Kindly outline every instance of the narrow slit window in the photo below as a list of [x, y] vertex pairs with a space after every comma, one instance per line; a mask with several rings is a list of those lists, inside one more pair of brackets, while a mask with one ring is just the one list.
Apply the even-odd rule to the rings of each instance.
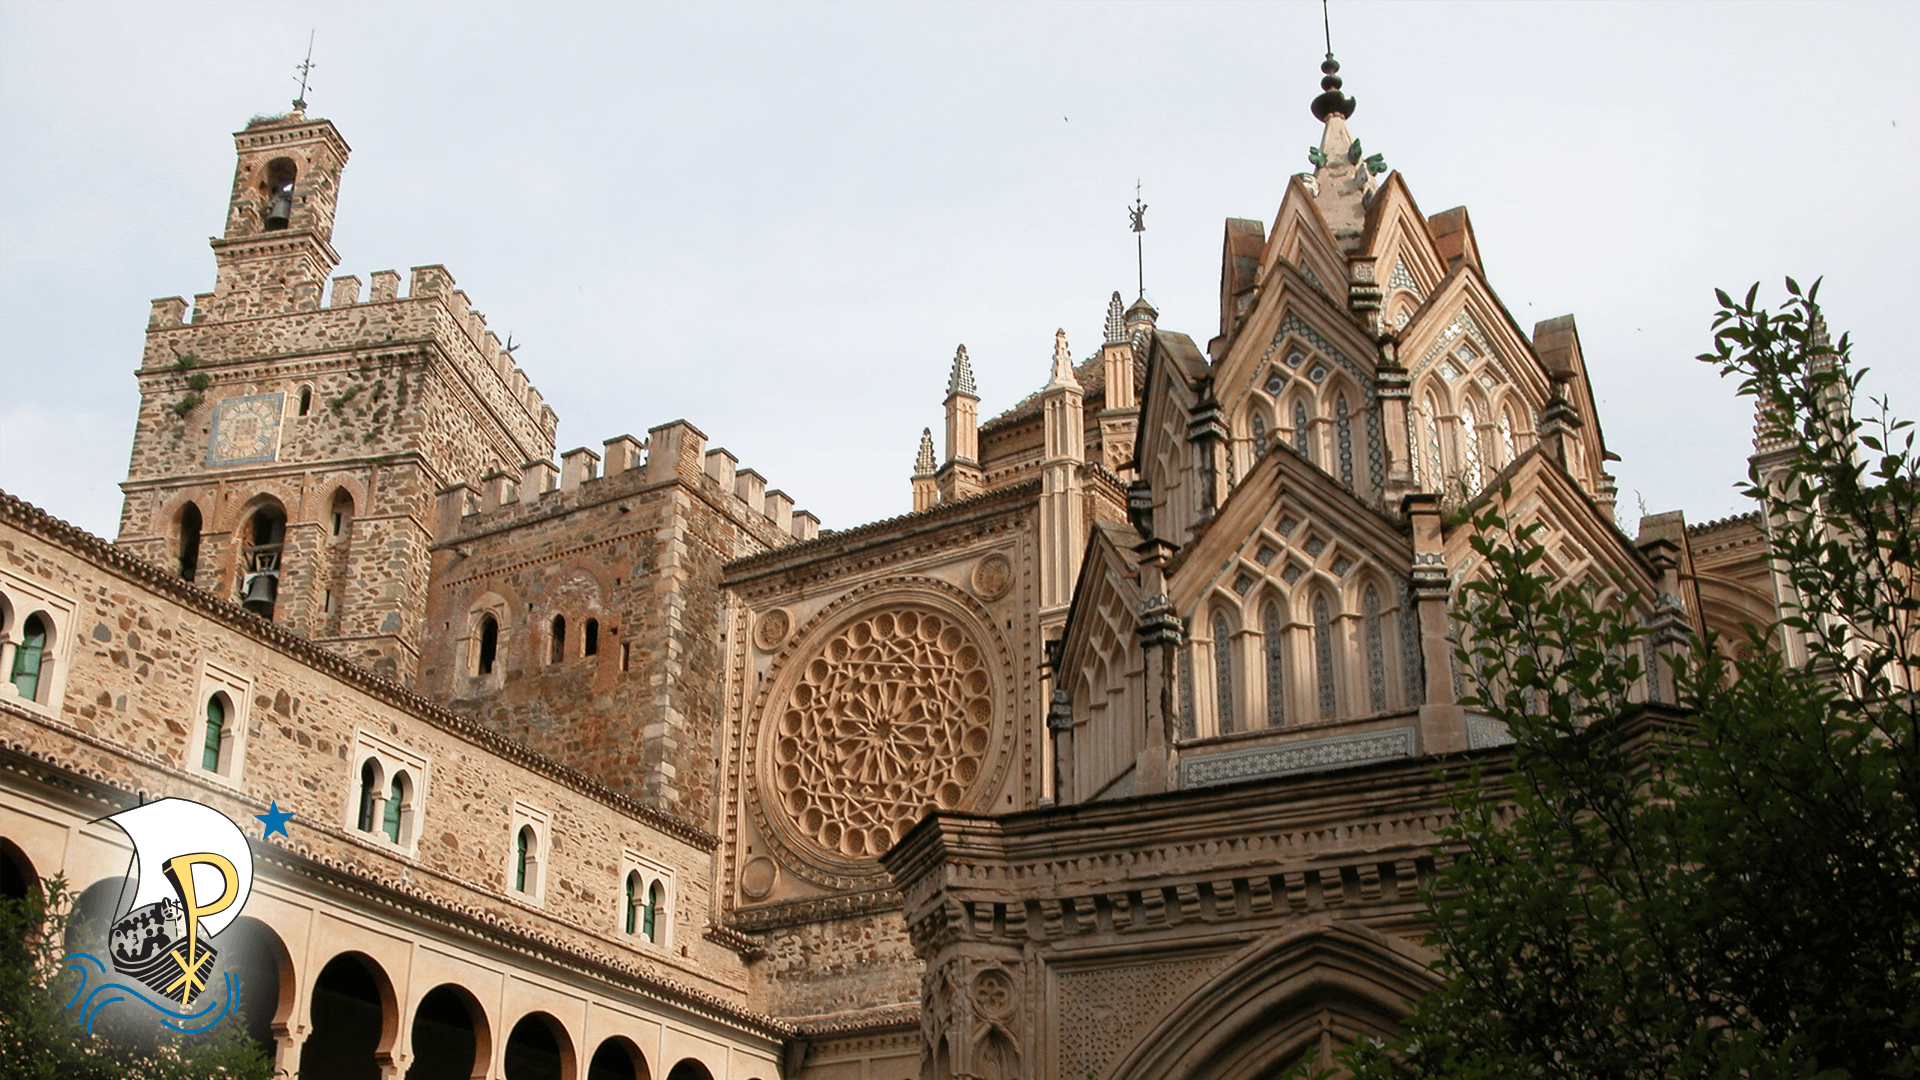
[[1232, 676], [1231, 645], [1229, 624], [1224, 614], [1216, 613], [1213, 618], [1214, 649], [1218, 728], [1220, 734], [1228, 734], [1234, 730], [1233, 680]]
[[476, 674], [485, 676], [492, 673], [495, 665], [498, 647], [498, 624], [493, 615], [489, 614], [481, 618], [476, 665]]
[[311, 407], [312, 391], [311, 387], [302, 386], [299, 392], [297, 414], [302, 417], [309, 415]]
[[22, 627], [22, 636], [16, 648], [10, 679], [21, 697], [30, 701], [38, 701], [41, 687], [44, 656], [48, 635], [45, 622], [40, 614], [36, 613], [27, 618]]
[[565, 658], [566, 621], [563, 615], [555, 615], [551, 623], [549, 663], [559, 663]]
[[644, 934], [650, 942], [657, 944], [660, 940], [662, 907], [665, 899], [665, 891], [661, 882], [656, 881], [649, 887], [644, 914]]
[[1369, 683], [1369, 706], [1372, 711], [1384, 711], [1387, 707], [1387, 695], [1384, 648], [1384, 633], [1380, 611], [1379, 590], [1370, 582], [1364, 590], [1363, 606]]
[[199, 559], [203, 523], [201, 513], [196, 504], [189, 502], [181, 512], [179, 530], [179, 558], [178, 565], [180, 577], [190, 583], [194, 580]]
[[402, 814], [407, 795], [407, 790], [410, 786], [408, 775], [403, 771], [397, 773], [390, 787], [382, 822], [382, 830], [392, 843], [400, 843], [402, 828]]
[[599, 631], [599, 626], [597, 618], [588, 618], [585, 622], [583, 628], [583, 656], [597, 656]]
[[1330, 606], [1325, 594], [1318, 594], [1313, 603], [1315, 663], [1318, 686], [1318, 701], [1321, 718], [1330, 720], [1335, 715], [1337, 702], [1334, 655]]
[[1284, 725], [1285, 698], [1283, 625], [1277, 605], [1270, 601], [1264, 606], [1262, 620], [1264, 641], [1267, 723], [1270, 728]]
[[627, 876], [625, 885], [624, 932], [630, 935], [635, 934], [641, 899], [640, 892], [640, 878], [638, 872], [630, 872]]
[[359, 831], [372, 832], [375, 824], [374, 810], [379, 788], [379, 770], [374, 761], [370, 759], [363, 764], [361, 772], [359, 806], [357, 821]]
[[534, 831], [531, 826], [522, 826], [516, 837], [514, 887], [515, 891], [524, 893], [528, 891], [528, 877], [529, 863], [533, 857]]
[[227, 711], [221, 697], [216, 695], [208, 700], [206, 708], [206, 721], [202, 760], [203, 770], [219, 773], [221, 752], [227, 719]]

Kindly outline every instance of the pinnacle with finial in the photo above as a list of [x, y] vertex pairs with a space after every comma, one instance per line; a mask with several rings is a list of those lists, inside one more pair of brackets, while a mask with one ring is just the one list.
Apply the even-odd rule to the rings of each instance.
[[1113, 291], [1106, 315], [1105, 332], [1105, 344], [1122, 344], [1127, 340], [1122, 297], [1120, 291]]
[[935, 474], [936, 470], [935, 451], [930, 428], [923, 428], [915, 464], [915, 475], [930, 476]]
[[1055, 336], [1052, 371], [1049, 386], [1064, 386], [1079, 387], [1073, 368], [1073, 361], [1065, 330], [1058, 329]]
[[1337, 73], [1341, 66], [1330, 51], [1320, 67], [1324, 74], [1321, 84], [1323, 92], [1313, 99], [1310, 108], [1315, 118], [1325, 123], [1331, 115], [1337, 114], [1349, 119], [1354, 113], [1357, 103], [1354, 98], [1342, 92], [1343, 81]]
[[963, 394], [977, 398], [977, 391], [973, 373], [965, 346], [961, 344], [957, 348], [952, 365], [948, 390], [948, 395]]

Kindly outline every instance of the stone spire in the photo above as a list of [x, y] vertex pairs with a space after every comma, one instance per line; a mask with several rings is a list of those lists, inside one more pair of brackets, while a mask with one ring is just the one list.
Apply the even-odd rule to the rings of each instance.
[[956, 394], [964, 394], [977, 397], [976, 385], [965, 345], [961, 344], [957, 348], [952, 364], [948, 389], [949, 396]]
[[1385, 173], [1387, 167], [1382, 154], [1365, 155], [1361, 142], [1351, 133], [1346, 123], [1357, 103], [1342, 91], [1342, 79], [1336, 74], [1340, 66], [1329, 51], [1323, 65], [1322, 93], [1313, 100], [1310, 111], [1325, 125], [1320, 145], [1309, 148], [1308, 156], [1315, 172], [1301, 176], [1336, 238], [1350, 251], [1357, 247], [1365, 225], [1366, 207], [1377, 187], [1377, 177]]
[[915, 465], [915, 476], [924, 475], [931, 476], [937, 468], [933, 441], [931, 435], [930, 428], [923, 428]]
[[1055, 338], [1052, 371], [1048, 388], [1066, 386], [1077, 390], [1081, 388], [1074, 374], [1074, 366], [1066, 334], [1064, 329], [1057, 329]]
[[1127, 338], [1121, 292], [1113, 291], [1106, 314], [1105, 329], [1105, 344], [1118, 344], [1126, 342]]

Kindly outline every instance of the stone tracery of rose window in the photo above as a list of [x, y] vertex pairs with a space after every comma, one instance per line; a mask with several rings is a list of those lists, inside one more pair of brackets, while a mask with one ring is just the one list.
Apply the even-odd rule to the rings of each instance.
[[969, 630], [950, 614], [909, 605], [864, 614], [843, 625], [812, 651], [773, 718], [768, 748], [775, 799], [792, 830], [831, 857], [869, 860], [888, 849], [928, 810], [962, 808], [993, 747], [994, 684], [984, 652]]

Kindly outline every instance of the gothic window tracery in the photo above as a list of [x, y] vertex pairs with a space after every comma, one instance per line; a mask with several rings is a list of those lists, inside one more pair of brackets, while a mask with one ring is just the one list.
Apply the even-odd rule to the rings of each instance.
[[1318, 704], [1322, 720], [1334, 718], [1337, 708], [1336, 678], [1331, 608], [1325, 592], [1317, 592], [1314, 597], [1312, 610], [1314, 622], [1313, 640], [1315, 659]]
[[1304, 402], [1296, 398], [1293, 407], [1294, 444], [1297, 452], [1311, 461], [1313, 457], [1311, 450], [1311, 442], [1308, 425], [1308, 415]]
[[1225, 613], [1215, 612], [1212, 622], [1213, 633], [1218, 729], [1220, 734], [1228, 734], [1234, 730], [1233, 679], [1232, 674], [1230, 630]]
[[1499, 432], [1506, 463], [1510, 463], [1517, 456], [1516, 439], [1515, 435], [1516, 427], [1512, 406], [1510, 405], [1502, 410], [1499, 426]]
[[1285, 721], [1285, 697], [1283, 625], [1278, 605], [1270, 599], [1262, 609], [1262, 627], [1264, 648], [1267, 725], [1272, 728], [1282, 726]]
[[1463, 455], [1464, 479], [1468, 494], [1476, 493], [1482, 480], [1482, 459], [1477, 411], [1470, 400], [1461, 405], [1461, 428]]
[[1427, 479], [1428, 489], [1437, 491], [1441, 488], [1445, 474], [1440, 429], [1440, 409], [1431, 391], [1423, 397], [1422, 414], [1427, 437], [1427, 459], [1430, 472]]
[[1339, 469], [1342, 482], [1350, 489], [1354, 488], [1352, 430], [1347, 398], [1344, 393], [1337, 397], [1335, 407], [1337, 434]]
[[1387, 695], [1385, 665], [1384, 633], [1378, 588], [1370, 581], [1363, 591], [1363, 607], [1365, 640], [1369, 685], [1369, 705], [1372, 712], [1384, 711], [1387, 707]]

